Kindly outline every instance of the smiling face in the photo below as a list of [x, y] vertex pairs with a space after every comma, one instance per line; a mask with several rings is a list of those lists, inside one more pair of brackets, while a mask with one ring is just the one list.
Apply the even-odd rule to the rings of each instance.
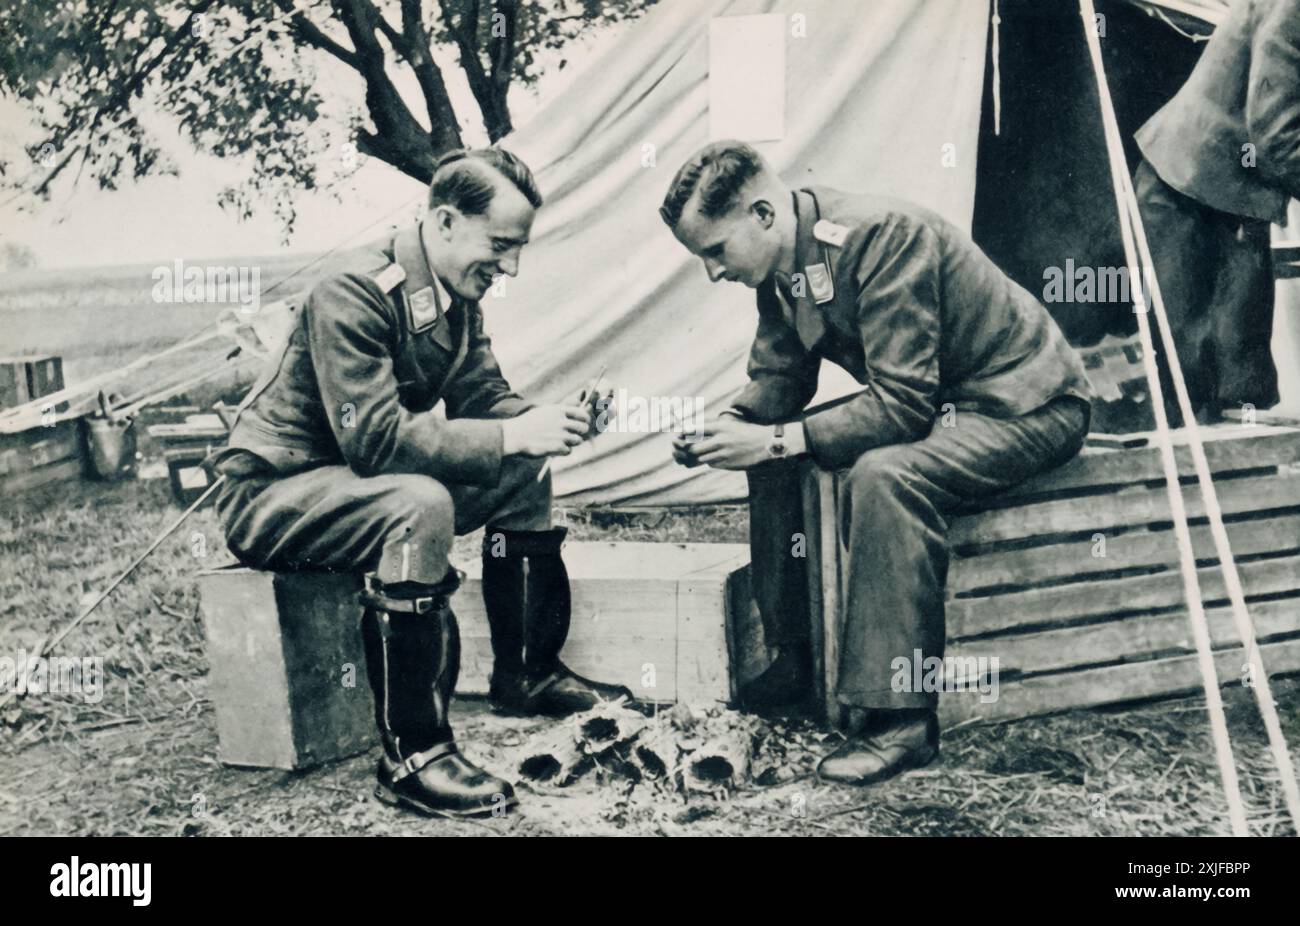
[[481, 300], [499, 273], [514, 277], [518, 273], [521, 250], [528, 242], [536, 210], [516, 187], [504, 177], [494, 177], [495, 191], [486, 211], [479, 215], [467, 215], [452, 205], [444, 204], [434, 208], [427, 221], [426, 236], [431, 237], [430, 257], [436, 271], [445, 284], [459, 296], [469, 301]]
[[778, 269], [782, 244], [771, 205], [765, 200], [758, 200], [745, 207], [739, 204], [717, 218], [708, 218], [694, 208], [687, 208], [672, 231], [678, 241], [703, 262], [710, 281], [739, 282], [750, 288], [757, 288]]

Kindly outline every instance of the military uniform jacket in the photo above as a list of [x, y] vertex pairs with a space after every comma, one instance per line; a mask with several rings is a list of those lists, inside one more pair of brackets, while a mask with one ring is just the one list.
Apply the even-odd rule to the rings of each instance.
[[[386, 473], [422, 473], [446, 482], [495, 485], [502, 461], [502, 430], [498, 419], [515, 416], [533, 407], [513, 391], [501, 373], [484, 330], [480, 305], [449, 298], [430, 270], [416, 225], [397, 234], [389, 243], [361, 254], [356, 264], [361, 272], [344, 272], [326, 278], [312, 289], [278, 357], [273, 359], [242, 404], [223, 460], [229, 460], [236, 450], [251, 451], [282, 474], [324, 464], [346, 464], [362, 476]], [[445, 403], [445, 417], [433, 410], [440, 399]]]
[[1185, 195], [1222, 212], [1285, 224], [1288, 199], [1300, 196], [1300, 0], [1234, 0], [1181, 90], [1142, 127], [1135, 137], [1144, 156], [1162, 180]]
[[933, 212], [903, 201], [814, 187], [794, 193], [797, 215], [796, 274], [778, 274], [757, 289], [759, 324], [748, 365], [750, 381], [732, 405], [753, 420], [775, 421], [796, 419], [816, 392], [820, 362], [824, 357], [847, 370], [865, 388], [847, 401], [802, 417], [809, 451], [822, 466], [846, 467], [872, 447], [917, 440], [927, 435], [945, 403], [999, 417], [1014, 417], [1033, 411], [1057, 396], [1070, 393], [1088, 401], [1093, 395], [1079, 358], [1045, 308], [1028, 292], [1001, 272], [968, 236]]

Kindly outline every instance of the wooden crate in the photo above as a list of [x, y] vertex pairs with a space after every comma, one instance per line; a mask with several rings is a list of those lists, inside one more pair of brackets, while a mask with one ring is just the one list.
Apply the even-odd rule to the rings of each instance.
[[[55, 355], [33, 355], [0, 358], [0, 408], [12, 408], [64, 389], [62, 358]], [[55, 409], [60, 412], [68, 406], [64, 403]]]
[[[975, 692], [944, 693], [940, 713], [947, 724], [972, 718], [1000, 720], [1074, 708], [1197, 693], [1201, 686], [1158, 449], [1150, 446], [1120, 450], [1086, 450], [1073, 461], [952, 519], [947, 542], [953, 553], [947, 588], [947, 656], [999, 658], [998, 698], [986, 704]], [[1267, 670], [1272, 674], [1300, 672], [1300, 431], [1288, 428], [1231, 426], [1205, 429], [1206, 452]], [[836, 698], [844, 580], [835, 514], [840, 475], [809, 468], [804, 485], [810, 547], [810, 584], [813, 596], [815, 665], [825, 712], [833, 722], [841, 717]], [[1176, 451], [1221, 684], [1240, 680], [1242, 655], [1188, 449], [1180, 445]]]
[[[377, 740], [360, 631], [359, 576], [323, 572], [275, 573], [230, 567], [200, 573], [199, 582], [221, 761], [231, 765], [299, 769], [364, 751]], [[573, 598], [573, 619], [563, 658], [576, 672], [625, 685], [646, 700], [727, 701], [734, 695], [725, 625], [728, 607], [749, 607], [747, 546], [715, 544], [571, 543], [564, 548]], [[487, 694], [492, 652], [477, 561], [462, 566], [472, 575], [452, 599], [463, 639], [458, 695]]]
[[363, 752], [378, 741], [360, 629], [359, 577], [325, 572], [273, 573], [232, 566], [200, 573], [199, 582], [212, 699], [217, 719], [220, 760], [226, 764], [296, 770]]
[[168, 469], [169, 485], [173, 499], [179, 506], [186, 507], [201, 495], [212, 482], [212, 477], [200, 464], [215, 450], [225, 446], [228, 438], [229, 428], [220, 413], [188, 414], [183, 423], [169, 423], [150, 425], [148, 435], [163, 446], [163, 457]]
[[40, 426], [14, 433], [0, 433], [0, 497], [10, 497], [55, 482], [79, 478], [83, 475], [86, 457], [84, 440], [78, 419], [56, 421], [51, 427]]
[[[570, 542], [564, 546], [565, 563], [570, 575], [573, 602], [571, 630], [561, 658], [576, 672], [603, 681], [627, 685], [639, 699], [660, 701], [725, 702], [733, 698], [735, 682], [730, 668], [727, 609], [749, 608], [746, 544], [702, 544]], [[461, 673], [458, 690], [463, 693], [487, 693], [493, 655], [481, 592], [481, 563], [476, 559], [458, 564], [468, 576], [451, 603], [459, 621], [462, 643]]]

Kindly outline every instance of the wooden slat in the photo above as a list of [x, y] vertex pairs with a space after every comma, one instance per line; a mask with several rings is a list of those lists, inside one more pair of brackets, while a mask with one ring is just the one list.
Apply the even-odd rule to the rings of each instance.
[[7, 476], [31, 470], [81, 454], [82, 448], [79, 422], [75, 420], [64, 420], [49, 428], [38, 427], [13, 434], [0, 434], [0, 476]]
[[[1164, 565], [1176, 565], [1179, 559], [1173, 529], [1155, 531], [1143, 530], [1106, 536], [1104, 556], [1093, 556], [1094, 541], [1090, 538], [1023, 549], [997, 551], [968, 557], [955, 557], [950, 566], [947, 589], [949, 597], [983, 588], [1034, 585], [1048, 580]], [[1275, 517], [1229, 522], [1225, 525], [1233, 555], [1239, 557], [1300, 548], [1300, 514], [1288, 514]], [[1195, 557], [1200, 560], [1218, 560], [1208, 524], [1192, 525], [1191, 532]]]
[[[1037, 476], [995, 497], [1000, 500], [1107, 485], [1124, 486], [1139, 482], [1164, 480], [1158, 447], [1147, 447], [1131, 450], [1084, 453], [1055, 470]], [[1255, 437], [1214, 440], [1214, 428], [1204, 428], [1205, 451], [1211, 474], [1290, 464], [1300, 461], [1300, 430], [1268, 430]], [[1177, 445], [1174, 450], [1179, 472], [1182, 476], [1195, 476], [1191, 453], [1186, 445]]]
[[83, 474], [83, 460], [78, 456], [24, 472], [13, 474], [0, 479], [0, 498], [9, 498], [16, 494], [29, 491], [55, 482], [75, 480]]
[[[1202, 690], [1196, 656], [1180, 656], [1144, 662], [1053, 674], [1000, 684], [997, 700], [982, 704], [978, 692], [954, 692], [941, 695], [939, 717], [944, 726], [975, 718], [991, 721], [1005, 720], [1128, 701], [1193, 694]], [[1262, 657], [1270, 675], [1300, 672], [1300, 639], [1261, 644]], [[1220, 684], [1241, 683], [1243, 651], [1238, 647], [1215, 654], [1215, 663]]]
[[[949, 546], [955, 548], [1048, 535], [1105, 531], [1116, 528], [1171, 521], [1165, 486], [1127, 490], [1114, 494], [1047, 501], [957, 518], [951, 524], [948, 537]], [[1286, 477], [1275, 474], [1216, 481], [1216, 490], [1223, 513], [1227, 515], [1300, 506], [1300, 475]], [[1183, 495], [1188, 518], [1206, 517], [1199, 486], [1184, 487]]]
[[[1167, 614], [1134, 616], [1104, 623], [1028, 633], [1020, 635], [957, 643], [947, 648], [947, 655], [962, 657], [997, 657], [1001, 673], [1043, 673], [1084, 666], [1136, 661], [1145, 656], [1171, 654], [1175, 651], [1196, 652], [1186, 610]], [[1300, 597], [1252, 603], [1248, 608], [1258, 640], [1300, 632]], [[1206, 609], [1212, 645], [1217, 649], [1240, 644], [1230, 606]]]
[[[958, 599], [947, 602], [947, 635], [954, 640], [1026, 626], [1075, 622], [1119, 612], [1132, 612], [1174, 607], [1184, 603], [1182, 579], [1179, 570], [1171, 570], [1164, 573], [1081, 583], [1045, 589], [1037, 589], [977, 599]], [[1300, 556], [1294, 555], [1239, 564], [1238, 569], [1246, 595], [1253, 596], [1300, 591]], [[1227, 600], [1222, 574], [1218, 566], [1208, 566], [1197, 570], [1203, 601]]]
[[1273, 271], [1275, 279], [1289, 279], [1300, 278], [1300, 245], [1293, 242], [1282, 242], [1272, 246]]

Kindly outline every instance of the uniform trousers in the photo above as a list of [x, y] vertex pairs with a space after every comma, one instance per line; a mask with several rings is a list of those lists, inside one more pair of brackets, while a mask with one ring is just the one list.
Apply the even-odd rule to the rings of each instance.
[[289, 475], [257, 474], [234, 477], [217, 493], [216, 508], [230, 549], [241, 562], [255, 568], [282, 571], [311, 569], [375, 571], [384, 584], [434, 585], [442, 579], [449, 569], [448, 556], [455, 537], [483, 526], [516, 531], [548, 530], [551, 526], [551, 482], [549, 472], [538, 480], [545, 459], [513, 456], [504, 460], [497, 485], [488, 487], [445, 483], [421, 474], [386, 474], [362, 477], [345, 465], [324, 465]]
[[[892, 661], [901, 656], [911, 662], [917, 649], [924, 658], [943, 656], [945, 639], [944, 601], [949, 558], [946, 537], [949, 519], [963, 503], [996, 494], [1071, 459], [1085, 443], [1092, 411], [1087, 401], [1066, 394], [1021, 417], [997, 418], [971, 411], [956, 411], [950, 426], [937, 421], [928, 436], [915, 442], [882, 446], [866, 451], [845, 471], [838, 503], [840, 541], [846, 550], [843, 637], [840, 643], [838, 700], [845, 705], [870, 709], [934, 708], [939, 693], [894, 690]], [[809, 629], [806, 563], [792, 537], [804, 525], [798, 461], [773, 461], [749, 469], [750, 536], [753, 584], [767, 644], [781, 646], [807, 640]]]

